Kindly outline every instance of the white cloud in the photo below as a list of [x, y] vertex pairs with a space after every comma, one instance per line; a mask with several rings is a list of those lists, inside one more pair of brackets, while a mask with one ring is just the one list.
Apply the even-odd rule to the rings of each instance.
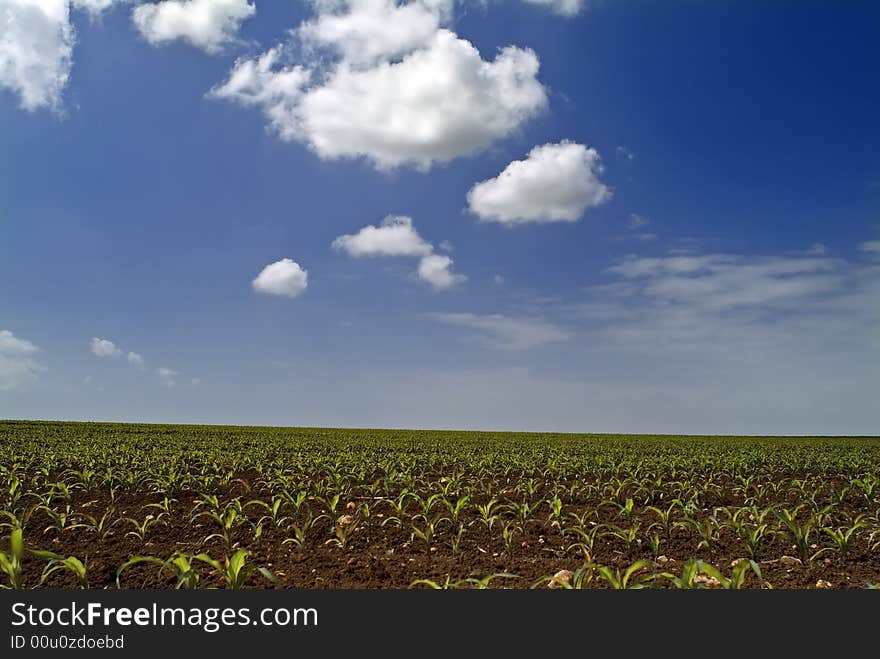
[[40, 350], [30, 341], [16, 337], [10, 330], [0, 330], [0, 391], [9, 391], [21, 388], [36, 381], [39, 373], [46, 369], [36, 361], [35, 356]]
[[128, 363], [141, 370], [145, 370], [146, 366], [145, 361], [140, 354], [132, 351], [126, 352], [119, 347], [111, 340], [93, 337], [91, 341], [91, 351], [93, 355], [103, 358], [106, 357], [115, 358], [122, 357], [124, 354]]
[[632, 213], [628, 216], [626, 224], [627, 228], [635, 230], [641, 229], [646, 227], [650, 224], [650, 220], [648, 217], [634, 213]]
[[356, 65], [370, 65], [381, 59], [398, 57], [428, 45], [441, 26], [451, 18], [454, 0], [417, 0], [400, 5], [396, 0], [345, 0], [334, 2], [324, 2], [327, 11], [320, 12], [316, 18], [300, 25], [297, 32], [305, 44], [315, 47], [328, 47], [343, 57], [346, 61]]
[[20, 105], [24, 110], [33, 111], [41, 108], [59, 110], [63, 91], [68, 81], [72, 64], [72, 54], [75, 37], [73, 28], [70, 22], [68, 0], [0, 0], [0, 88], [6, 88], [18, 96]]
[[596, 177], [602, 170], [598, 151], [567, 140], [556, 144], [546, 144], [532, 148], [526, 160], [512, 161], [497, 177], [480, 182], [473, 186], [467, 196], [470, 211], [484, 221], [495, 221], [510, 225], [532, 222], [575, 222], [582, 216], [588, 207], [598, 206], [611, 198], [611, 190]]
[[817, 242], [812, 245], [811, 247], [803, 252], [804, 255], [823, 256], [829, 254], [831, 250], [828, 246]]
[[71, 7], [80, 10], [86, 11], [93, 16], [98, 16], [115, 4], [119, 4], [122, 2], [127, 2], [127, 0], [71, 0]]
[[433, 245], [422, 238], [416, 230], [410, 217], [388, 215], [379, 226], [369, 225], [361, 229], [355, 234], [345, 234], [335, 239], [331, 245], [333, 249], [343, 251], [354, 257], [420, 257], [417, 272], [418, 277], [429, 284], [436, 290], [444, 290], [466, 281], [466, 276], [452, 273], [453, 260], [448, 256], [435, 254]]
[[452, 273], [453, 260], [445, 255], [431, 254], [421, 258], [417, 271], [419, 278], [427, 282], [437, 290], [444, 290], [455, 286], [467, 280], [466, 276]]
[[246, 0], [161, 0], [160, 2], [141, 4], [133, 9], [132, 19], [141, 34], [153, 45], [160, 45], [179, 40], [184, 41], [209, 53], [217, 53], [226, 45], [234, 41], [242, 22], [254, 15], [257, 8]]
[[859, 248], [860, 250], [869, 254], [880, 255], [880, 240], [873, 240], [860, 243]]
[[165, 367], [158, 367], [156, 372], [160, 379], [161, 386], [170, 387], [174, 387], [176, 384], [176, 379], [179, 374], [178, 371]]
[[469, 313], [433, 313], [428, 315], [443, 323], [475, 330], [480, 334], [488, 345], [494, 348], [509, 350], [524, 350], [550, 343], [565, 341], [573, 337], [569, 332], [545, 320], [533, 318], [512, 317], [498, 314], [488, 315], [481, 315]]
[[715, 310], [725, 310], [737, 307], [788, 303], [805, 296], [810, 296], [832, 291], [840, 285], [840, 275], [834, 271], [840, 266], [836, 260], [824, 257], [750, 257], [722, 254], [645, 258], [630, 256], [608, 270], [640, 284], [643, 295], [664, 305], [682, 304]]
[[501, 49], [494, 60], [486, 62], [472, 44], [439, 25], [446, 16], [445, 3], [422, 0], [401, 6], [391, 2], [318, 2], [319, 17], [302, 25], [299, 33], [309, 43], [318, 43], [338, 53], [330, 65], [317, 56], [305, 66], [284, 66], [281, 48], [275, 47], [255, 59], [238, 59], [226, 82], [214, 88], [209, 95], [261, 107], [274, 131], [284, 140], [304, 142], [323, 159], [364, 158], [383, 170], [409, 165], [425, 171], [433, 165], [480, 152], [499, 139], [504, 138], [548, 105], [544, 87], [537, 79], [539, 60], [533, 51], [511, 46]]
[[411, 218], [406, 216], [386, 216], [378, 227], [371, 225], [366, 226], [353, 235], [348, 234], [340, 236], [333, 241], [332, 247], [337, 250], [342, 250], [354, 257], [373, 256], [424, 256], [432, 253], [433, 249], [432, 245], [423, 239], [414, 228]]
[[122, 350], [117, 347], [114, 342], [110, 341], [110, 340], [93, 337], [91, 341], [91, 352], [98, 357], [117, 357], [123, 355]]
[[628, 161], [632, 161], [635, 159], [635, 155], [630, 149], [625, 146], [616, 146], [615, 151], [616, 155], [620, 158]]
[[730, 359], [730, 368], [740, 369], [750, 362], [758, 373], [771, 366], [790, 372], [790, 364], [798, 363], [819, 373], [824, 369], [841, 373], [846, 362], [851, 369], [862, 370], [871, 360], [880, 365], [880, 267], [872, 263], [849, 263], [841, 259], [809, 255], [751, 256], [731, 254], [694, 254], [646, 258], [630, 255], [607, 271], [616, 278], [612, 284], [593, 287], [589, 303], [572, 306], [571, 310], [593, 327], [586, 335], [598, 351], [648, 355], [659, 362], [669, 355], [686, 351], [690, 365], [707, 365]]
[[252, 287], [256, 292], [293, 298], [302, 294], [308, 286], [308, 273], [296, 262], [288, 258], [284, 258], [265, 267], [252, 282]]
[[68, 83], [73, 62], [73, 53], [76, 37], [70, 16], [72, 8], [85, 11], [95, 18], [114, 4], [125, 0], [0, 0], [0, 89], [7, 89], [18, 96], [20, 106], [27, 111], [44, 109], [61, 112], [63, 93]]
[[267, 51], [255, 59], [241, 59], [237, 60], [227, 80], [223, 85], [213, 88], [208, 95], [213, 98], [221, 98], [235, 101], [243, 105], [262, 107], [270, 123], [284, 140], [297, 140], [296, 122], [292, 120], [298, 111], [298, 104], [305, 88], [312, 76], [312, 71], [302, 66], [278, 67], [283, 55], [283, 49], [278, 46]]
[[570, 17], [579, 13], [585, 4], [585, 0], [523, 0], [530, 4], [546, 7], [555, 13], [563, 16]]

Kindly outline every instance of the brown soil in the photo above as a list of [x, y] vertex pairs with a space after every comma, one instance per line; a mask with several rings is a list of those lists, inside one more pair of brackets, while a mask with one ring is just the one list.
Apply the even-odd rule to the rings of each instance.
[[[461, 518], [467, 529], [458, 552], [452, 553], [450, 527], [445, 522], [431, 547], [412, 535], [408, 514], [402, 526], [386, 522], [392, 509], [383, 505], [374, 506], [368, 518], [353, 514], [357, 527], [344, 549], [327, 540], [334, 538], [334, 521], [361, 502], [339, 501], [339, 510], [310, 529], [304, 547], [282, 542], [293, 534], [266, 521], [260, 539], [254, 540], [252, 523], [243, 523], [235, 531], [229, 547], [220, 537], [204, 542], [206, 537], [220, 528], [206, 517], [189, 521], [199, 495], [191, 492], [176, 495], [168, 520], [149, 528], [144, 541], [126, 533], [134, 527], [128, 522], [117, 523], [102, 540], [90, 529], [44, 530], [51, 522], [43, 511], [35, 512], [24, 529], [27, 547], [78, 557], [87, 565], [90, 588], [116, 588], [116, 569], [132, 556], [148, 555], [166, 558], [176, 551], [207, 554], [219, 560], [241, 547], [249, 550], [248, 565], [267, 567], [279, 578], [276, 586], [254, 572], [246, 583], [249, 588], [408, 588], [416, 579], [429, 579], [439, 583], [510, 572], [517, 578], [495, 578], [490, 587], [527, 588], [562, 569], [575, 570], [583, 563], [583, 553], [543, 518], [547, 508], [506, 546], [497, 525], [491, 535], [472, 508]], [[880, 583], [880, 552], [870, 552], [867, 541], [855, 542], [845, 562], [832, 549], [806, 564], [780, 557], [797, 555], [793, 546], [780, 535], [769, 536], [758, 558], [763, 575], [763, 583], [750, 573], [747, 583], [750, 587], [815, 588], [821, 579], [834, 588], [862, 588], [867, 583]], [[659, 562], [647, 546], [628, 548], [620, 539], [605, 537], [596, 542], [592, 556], [593, 563], [624, 568], [640, 558], [652, 561], [656, 572], [680, 573], [683, 562], [696, 557], [717, 566], [729, 575], [731, 562], [746, 555], [743, 545], [728, 528], [708, 548], [696, 549], [698, 538], [692, 531], [677, 528], [659, 549]], [[71, 502], [72, 511], [94, 514], [115, 505], [119, 517], [143, 518], [151, 511], [143, 506], [161, 500], [155, 494], [119, 493], [113, 503], [105, 491], [76, 492]], [[172, 588], [176, 578], [151, 563], [128, 568], [121, 576], [122, 588]], [[623, 525], [624, 520], [610, 507], [575, 503], [565, 510], [598, 510], [598, 523]], [[37, 584], [46, 561], [32, 556], [26, 559], [25, 584], [29, 588]], [[224, 587], [224, 582], [207, 565], [197, 564], [201, 587]], [[45, 586], [67, 588], [78, 585], [70, 573], [59, 570], [47, 579]], [[219, 497], [223, 501], [239, 495], [244, 502], [256, 496], [237, 485]], [[861, 513], [857, 502], [843, 502], [835, 513]], [[265, 512], [255, 506], [244, 509], [253, 523]], [[643, 532], [656, 518], [643, 513], [637, 516]], [[736, 504], [722, 495], [706, 506]], [[596, 578], [591, 587], [606, 587], [605, 582]], [[660, 578], [655, 585], [666, 588], [670, 581]], [[820, 543], [812, 552], [829, 545]]]

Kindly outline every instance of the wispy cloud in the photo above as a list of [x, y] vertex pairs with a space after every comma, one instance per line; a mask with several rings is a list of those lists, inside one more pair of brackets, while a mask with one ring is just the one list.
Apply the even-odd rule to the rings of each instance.
[[525, 350], [550, 343], [565, 341], [571, 338], [572, 334], [548, 321], [538, 318], [512, 317], [499, 314], [483, 315], [468, 313], [438, 313], [427, 314], [432, 318], [442, 323], [472, 330], [490, 347], [505, 350]]

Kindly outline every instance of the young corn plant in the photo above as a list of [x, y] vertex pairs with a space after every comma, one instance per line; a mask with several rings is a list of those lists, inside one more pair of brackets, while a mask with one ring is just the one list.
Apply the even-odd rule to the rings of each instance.
[[531, 518], [532, 510], [532, 505], [527, 501], [525, 500], [519, 503], [514, 502], [507, 506], [507, 510], [513, 514], [519, 525], [520, 530], [523, 535], [527, 535], [527, 525]]
[[636, 521], [630, 527], [608, 526], [609, 530], [603, 533], [604, 536], [615, 538], [623, 542], [626, 548], [627, 553], [631, 557], [635, 555], [640, 547], [641, 541], [639, 534], [640, 524]]
[[880, 495], [880, 477], [869, 474], [861, 478], [852, 479], [852, 483], [862, 495], [868, 504], [873, 504], [879, 493]]
[[125, 537], [135, 537], [143, 544], [146, 540], [147, 532], [154, 526], [160, 523], [159, 519], [152, 514], [148, 514], [143, 520], [138, 520], [134, 518], [125, 517], [123, 521], [127, 522], [134, 528], [125, 534]]
[[57, 511], [52, 505], [42, 505], [38, 507], [47, 515], [50, 520], [50, 524], [43, 530], [44, 534], [53, 531], [60, 535], [70, 526], [72, 518], [72, 510], [69, 503], [65, 503], [64, 507]]
[[286, 503], [284, 499], [281, 495], [272, 497], [270, 502], [264, 501], [260, 499], [255, 499], [250, 501], [245, 504], [244, 508], [251, 506], [257, 506], [264, 509], [267, 513], [259, 518], [257, 525], [261, 525], [265, 522], [270, 522], [276, 529], [291, 521], [290, 517], [283, 514], [282, 506]]
[[614, 501], [607, 502], [616, 506], [618, 509], [617, 516], [622, 516], [627, 520], [631, 522], [636, 518], [637, 512], [633, 498], [627, 498], [623, 505]]
[[21, 589], [23, 586], [23, 570], [24, 550], [23, 529], [19, 527], [12, 530], [10, 534], [8, 553], [0, 550], [0, 571], [6, 578], [7, 584], [0, 584], [0, 588], [7, 589]]
[[206, 544], [215, 538], [219, 538], [223, 540], [227, 548], [233, 548], [234, 535], [239, 526], [248, 520], [242, 510], [240, 500], [234, 498], [220, 512], [213, 510], [205, 511], [196, 515], [196, 518], [204, 516], [215, 523], [219, 527], [219, 531], [210, 534], [203, 540], [202, 545]]
[[475, 508], [476, 508], [479, 514], [478, 520], [483, 524], [490, 533], [494, 525], [500, 518], [499, 510], [501, 505], [498, 500], [493, 498], [485, 504], [476, 504]]
[[428, 579], [417, 579], [410, 583], [410, 588], [421, 586], [431, 589], [440, 590], [446, 590], [467, 588], [476, 589], [488, 589], [491, 582], [497, 578], [518, 578], [518, 575], [507, 573], [495, 573], [482, 578], [471, 577], [454, 581], [447, 575], [445, 581], [441, 583]]
[[113, 527], [117, 525], [120, 521], [118, 518], [114, 518], [116, 512], [114, 507], [110, 505], [100, 517], [94, 516], [84, 513], [80, 513], [80, 517], [83, 521], [74, 524], [69, 527], [71, 530], [81, 528], [94, 533], [101, 542], [105, 541], [112, 533]]
[[294, 492], [284, 488], [281, 492], [281, 497], [285, 500], [294, 516], [299, 516], [300, 510], [306, 502], [308, 497], [308, 492], [304, 490]]
[[643, 560], [639, 560], [623, 570], [606, 566], [596, 566], [596, 574], [612, 589], [618, 590], [629, 589], [643, 589], [651, 586], [656, 577], [650, 573], [642, 572], [652, 565], [647, 561]]
[[343, 550], [347, 548], [350, 539], [357, 529], [359, 524], [359, 520], [349, 515], [345, 515], [336, 522], [334, 526], [334, 537], [327, 540], [324, 544], [333, 545]]
[[737, 590], [745, 587], [747, 573], [750, 569], [761, 582], [762, 576], [760, 566], [753, 560], [741, 560], [734, 565], [731, 578], [726, 577], [719, 568], [709, 563], [699, 560], [690, 560], [684, 564], [681, 575], [677, 576], [669, 573], [664, 573], [660, 576], [670, 579], [674, 587], [678, 589], [702, 589], [714, 587], [731, 590]]
[[[853, 537], [858, 529], [862, 528], [865, 524], [864, 515], [858, 515], [850, 526], [846, 527], [823, 527], [822, 532], [826, 534], [834, 544], [837, 549], [840, 560], [846, 561], [850, 551]], [[815, 558], [825, 550], [821, 550], [812, 556]]]
[[587, 526], [578, 525], [569, 527], [565, 531], [566, 535], [574, 536], [576, 541], [567, 546], [566, 552], [574, 549], [578, 549], [582, 552], [585, 563], [591, 563], [596, 540], [604, 527], [603, 525]]
[[679, 499], [675, 499], [665, 509], [655, 506], [647, 506], [646, 510], [652, 513], [658, 519], [649, 525], [649, 531], [655, 527], [660, 527], [668, 540], [671, 536], [676, 524], [675, 513], [676, 509], [684, 506]]
[[448, 521], [448, 518], [437, 516], [429, 520], [424, 514], [417, 514], [411, 520], [412, 540], [417, 538], [423, 542], [427, 551], [430, 551], [434, 545], [436, 533], [439, 529], [440, 525], [443, 521]]
[[652, 552], [652, 556], [656, 559], [661, 555], [661, 548], [666, 539], [657, 532], [654, 532], [647, 535], [647, 542]]
[[781, 507], [775, 510], [780, 526], [780, 533], [787, 537], [797, 550], [798, 556], [805, 565], [810, 559], [811, 540], [814, 532], [814, 523], [812, 518], [800, 522], [799, 515], [805, 504], [801, 504], [790, 510]]
[[178, 551], [165, 560], [154, 556], [136, 556], [126, 561], [117, 569], [116, 576], [117, 589], [122, 587], [120, 581], [122, 573], [130, 567], [144, 563], [154, 564], [160, 566], [160, 573], [169, 572], [176, 578], [175, 589], [191, 590], [197, 588], [199, 580], [199, 576], [193, 569], [190, 556]]
[[222, 563], [205, 553], [196, 554], [193, 558], [210, 566], [223, 581], [227, 589], [241, 589], [255, 571], [272, 583], [277, 583], [277, 579], [273, 573], [264, 567], [256, 567], [246, 564], [248, 553], [245, 549], [239, 549], [232, 556], [224, 558]]
[[157, 510], [156, 518], [161, 519], [164, 517], [170, 516], [172, 511], [171, 509], [173, 504], [177, 502], [177, 500], [166, 495], [161, 502], [150, 503], [143, 506], [144, 509], [153, 508]]
[[32, 554], [40, 558], [47, 560], [48, 562], [42, 573], [40, 581], [40, 585], [44, 584], [53, 573], [64, 570], [70, 573], [76, 578], [79, 588], [86, 589], [89, 587], [87, 569], [84, 563], [78, 558], [74, 556], [70, 556], [64, 557], [53, 552], [41, 550], [30, 550]]
[[505, 553], [509, 553], [514, 542], [517, 530], [517, 526], [512, 522], [508, 522], [503, 525], [501, 535]]
[[464, 535], [465, 527], [464, 522], [459, 522], [454, 533], [451, 535], [450, 544], [453, 556], [457, 556], [461, 550], [461, 543]]
[[533, 589], [545, 587], [573, 590], [587, 589], [591, 587], [596, 575], [596, 566], [588, 562], [583, 565], [572, 573], [570, 577], [566, 578], [556, 575], [551, 575], [543, 577], [534, 583], [531, 587]]
[[696, 546], [696, 550], [705, 549], [710, 549], [718, 539], [718, 528], [715, 520], [711, 517], [695, 517], [688, 513], [685, 517], [683, 521], [676, 522], [676, 526], [695, 532], [699, 539]]
[[441, 501], [447, 509], [449, 514], [449, 518], [454, 526], [458, 526], [461, 515], [469, 506], [470, 497], [465, 495], [458, 498], [454, 503], [451, 501], [443, 498]]
[[312, 527], [318, 518], [313, 518], [309, 512], [300, 523], [292, 522], [289, 526], [289, 532], [293, 534], [282, 541], [282, 545], [287, 544], [293, 544], [300, 549], [305, 545], [308, 532]]
[[546, 501], [550, 509], [546, 524], [555, 529], [562, 529], [563, 517], [563, 503], [559, 496], [554, 496], [553, 498]]

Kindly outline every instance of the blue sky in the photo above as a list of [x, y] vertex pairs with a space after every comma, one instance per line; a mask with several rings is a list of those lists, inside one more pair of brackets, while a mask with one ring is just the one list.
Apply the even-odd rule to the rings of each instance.
[[871, 3], [734, 3], [543, 0], [481, 2], [365, 0], [267, 1], [0, 0], [0, 417], [139, 421], [618, 432], [876, 434], [880, 426], [880, 84], [879, 9]]

